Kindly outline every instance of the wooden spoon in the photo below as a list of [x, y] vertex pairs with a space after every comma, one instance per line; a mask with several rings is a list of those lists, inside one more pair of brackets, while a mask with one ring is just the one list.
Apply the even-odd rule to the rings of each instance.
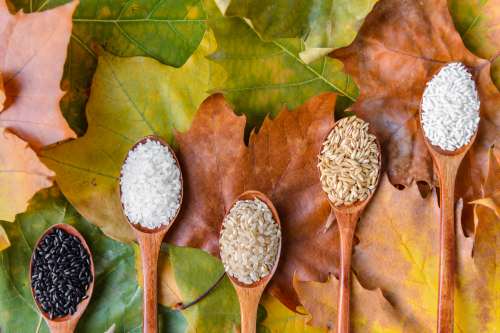
[[55, 228], [58, 228], [63, 230], [69, 234], [78, 238], [86, 251], [88, 252], [90, 260], [90, 267], [92, 279], [87, 291], [87, 298], [83, 300], [77, 305], [77, 309], [74, 314], [52, 319], [49, 318], [48, 314], [43, 311], [41, 306], [35, 297], [35, 293], [32, 287], [31, 288], [33, 298], [39, 310], [47, 324], [51, 333], [73, 333], [80, 318], [89, 304], [93, 291], [95, 276], [94, 265], [91, 251], [82, 235], [73, 227], [67, 224], [55, 224], [46, 230], [37, 241], [30, 261], [30, 269], [29, 273], [30, 279], [30, 286], [31, 286], [32, 266], [34, 253], [40, 241], [50, 232]]
[[[339, 227], [340, 241], [340, 256], [339, 279], [338, 305], [337, 328], [337, 333], [348, 333], [350, 330], [350, 291], [351, 283], [350, 279], [351, 263], [352, 247], [354, 234], [358, 221], [366, 206], [373, 196], [376, 190], [373, 190], [366, 200], [356, 202], [351, 205], [336, 206], [329, 200], [331, 209], [335, 216]], [[381, 174], [381, 168], [379, 164], [379, 172], [375, 188], [378, 186]], [[381, 153], [381, 147], [377, 138], [376, 142], [380, 155]], [[326, 224], [331, 224], [332, 218], [331, 213]], [[325, 137], [325, 142], [330, 132], [335, 128], [336, 123]]]
[[456, 178], [459, 167], [465, 155], [475, 140], [477, 133], [477, 128], [475, 133], [469, 143], [453, 151], [446, 151], [437, 146], [432, 145], [425, 135], [422, 126], [421, 116], [422, 114], [422, 108], [420, 103], [419, 116], [420, 129], [427, 147], [437, 168], [440, 190], [440, 246], [438, 310], [437, 329], [438, 333], [452, 332], [454, 327], [454, 299], [456, 259], [455, 252], [455, 226], [454, 213], [455, 205], [454, 201], [455, 183]]
[[[125, 217], [131, 226], [139, 244], [141, 252], [141, 256], [143, 276], [143, 332], [148, 333], [155, 333], [158, 331], [157, 308], [157, 272], [159, 252], [163, 238], [173, 224], [179, 212], [182, 203], [183, 195], [183, 179], [180, 173], [181, 189], [179, 206], [175, 214], [168, 223], [154, 229], [145, 228], [138, 224], [132, 223], [124, 213]], [[143, 138], [132, 147], [129, 152], [133, 150], [140, 144], [144, 143], [149, 140], [158, 142], [168, 149], [174, 158], [180, 171], [180, 165], [175, 153], [168, 143], [158, 136], [154, 135], [150, 135]], [[122, 194], [120, 185], [120, 199]], [[121, 199], [122, 205], [123, 210], [123, 203]]]
[[[269, 274], [253, 284], [245, 284], [240, 282], [235, 278], [227, 274], [237, 293], [240, 305], [241, 327], [241, 333], [255, 333], [256, 331], [257, 312], [262, 293], [276, 271], [280, 257], [281, 249], [281, 238], [280, 240], [280, 244], [273, 269]], [[271, 200], [264, 194], [258, 191], [245, 191], [232, 203], [231, 208], [235, 205], [237, 201], [244, 200], [253, 200], [257, 198], [266, 204], [271, 212], [274, 220], [280, 227], [281, 225], [280, 220], [277, 212]], [[230, 209], [225, 213], [229, 213]]]

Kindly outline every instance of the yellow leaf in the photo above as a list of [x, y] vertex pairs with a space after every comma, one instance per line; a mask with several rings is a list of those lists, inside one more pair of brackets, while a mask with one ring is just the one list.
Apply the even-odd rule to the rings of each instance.
[[326, 329], [317, 328], [307, 325], [308, 316], [296, 313], [290, 310], [276, 298], [266, 293], [261, 300], [261, 304], [267, 311], [267, 315], [265, 319], [261, 324], [265, 327], [272, 333], [284, 332], [291, 333], [317, 333], [326, 332]]
[[4, 250], [10, 246], [10, 242], [6, 233], [3, 227], [0, 224], [0, 252]]
[[[351, 309], [351, 327], [354, 332], [402, 332], [403, 328], [400, 319], [391, 305], [383, 295], [380, 289], [369, 290], [362, 287], [355, 275], [352, 275], [352, 282]], [[331, 275], [326, 282], [304, 281], [300, 281], [294, 276], [293, 284], [301, 302], [309, 313], [315, 314], [310, 319], [310, 323], [315, 326], [331, 329], [336, 329], [338, 289], [338, 280]]]

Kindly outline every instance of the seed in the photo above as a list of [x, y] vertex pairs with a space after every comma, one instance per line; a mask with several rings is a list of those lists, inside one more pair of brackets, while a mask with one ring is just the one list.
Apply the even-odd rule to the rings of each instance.
[[[79, 239], [69, 234], [60, 228], [56, 228], [47, 234], [43, 238], [36, 249], [32, 264], [32, 286], [37, 302], [41, 305], [41, 309], [51, 318], [56, 318], [63, 317], [71, 313], [72, 308], [76, 309], [77, 305], [85, 298], [81, 297], [85, 295], [91, 282], [90, 261], [89, 253], [85, 249]], [[82, 271], [90, 278], [85, 280], [81, 279], [78, 274]], [[77, 291], [78, 297], [72, 297], [73, 291]], [[65, 246], [66, 250], [61, 253], [60, 249]], [[78, 257], [67, 253], [78, 253]]]
[[434, 145], [448, 151], [453, 151], [469, 143], [477, 128], [479, 121], [479, 111], [480, 103], [474, 81], [471, 75], [462, 63], [450, 63], [442, 68], [427, 84], [422, 100], [422, 109], [421, 120], [424, 133], [428, 140]]
[[124, 211], [130, 222], [151, 229], [170, 223], [177, 211], [180, 205], [181, 183], [181, 172], [174, 157], [167, 147], [163, 146], [160, 142], [153, 140], [149, 140], [138, 145], [130, 151], [125, 162], [122, 167], [120, 184]]
[[375, 136], [368, 132], [369, 124], [357, 117], [356, 116], [341, 119], [329, 134], [322, 147], [320, 155], [318, 157], [318, 167], [320, 171], [320, 179], [323, 189], [328, 195], [329, 199], [335, 206], [350, 205], [358, 201], [366, 199], [373, 191], [378, 179], [380, 164], [380, 154]]
[[228, 274], [244, 284], [251, 284], [260, 280], [267, 275], [273, 268], [275, 264], [278, 251], [281, 241], [281, 231], [279, 226], [274, 220], [271, 212], [268, 206], [257, 198], [253, 200], [243, 200], [236, 202], [224, 219], [220, 240], [220, 255], [226, 271]]

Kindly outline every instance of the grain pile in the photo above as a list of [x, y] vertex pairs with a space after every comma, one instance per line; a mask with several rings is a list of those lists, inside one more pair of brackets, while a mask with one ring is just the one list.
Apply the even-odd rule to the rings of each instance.
[[421, 120], [424, 133], [430, 142], [432, 144], [448, 151], [453, 151], [469, 143], [476, 131], [479, 123], [479, 111], [480, 103], [474, 81], [471, 75], [462, 63], [450, 63], [442, 68], [427, 84], [422, 100], [422, 107]]
[[143, 143], [137, 145], [128, 155], [122, 168], [120, 181], [121, 191], [121, 198], [125, 213], [131, 223], [138, 224], [146, 228], [153, 229], [170, 223], [177, 213], [180, 205], [182, 185], [181, 172], [174, 157], [168, 148], [157, 141], [149, 139]]
[[375, 189], [378, 179], [380, 167], [380, 154], [375, 136], [368, 132], [369, 124], [359, 118], [354, 116], [339, 120], [323, 144], [321, 152], [318, 157], [319, 160], [318, 167], [320, 171], [320, 179], [323, 189], [328, 195], [329, 199], [335, 206], [350, 205], [356, 202], [365, 200]]
[[226, 271], [229, 275], [235, 278], [240, 282], [246, 284], [251, 284], [258, 281], [269, 274], [272, 270], [275, 264], [278, 252], [281, 245], [281, 233], [280, 226], [274, 221], [271, 210], [265, 203], [258, 199], [252, 200], [240, 200], [234, 205], [224, 219], [220, 240], [220, 255]]
[[77, 311], [77, 307], [84, 299], [88, 298], [87, 291], [92, 280], [90, 264], [90, 256], [78, 238], [59, 228], [54, 228], [41, 239], [34, 252], [31, 269], [31, 284], [34, 296], [42, 311], [46, 313], [50, 319], [58, 318], [73, 314]]

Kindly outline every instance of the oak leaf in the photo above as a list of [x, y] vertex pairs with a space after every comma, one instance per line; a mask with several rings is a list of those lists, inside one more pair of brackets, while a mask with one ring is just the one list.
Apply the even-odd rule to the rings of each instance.
[[75, 137], [75, 133], [70, 128], [60, 111], [59, 103], [64, 93], [59, 87], [67, 52], [67, 48], [72, 29], [71, 16], [78, 3], [78, 0], [42, 13], [26, 14], [19, 12], [14, 15], [10, 14], [5, 0], [0, 0], [0, 71], [3, 76], [6, 97], [5, 110], [0, 113], [0, 126], [8, 128], [35, 148], [39, 148], [62, 140]]
[[[446, 63], [456, 61], [462, 62], [471, 68], [476, 81], [481, 103], [479, 132], [475, 142], [460, 169], [456, 197], [463, 197], [466, 202], [480, 196], [479, 186], [485, 180], [488, 147], [499, 140], [500, 126], [500, 94], [491, 81], [489, 74], [490, 65], [488, 61], [476, 57], [467, 50], [453, 24], [446, 1], [440, 0], [408, 1], [384, 0], [379, 2], [368, 16], [355, 41], [348, 47], [334, 52], [332, 56], [342, 60], [346, 67], [346, 71], [352, 76], [360, 88], [361, 94], [352, 109], [357, 115], [369, 122], [379, 136], [387, 163], [388, 175], [392, 184], [408, 186], [414, 181], [436, 184], [431, 158], [424, 143], [418, 122], [418, 113], [420, 101], [426, 82]], [[464, 220], [472, 220], [471, 207], [465, 206]]]
[[328, 201], [319, 184], [319, 173], [316, 166], [317, 158], [321, 143], [333, 124], [332, 115], [336, 98], [334, 94], [326, 93], [313, 98], [292, 112], [284, 108], [275, 119], [266, 118], [258, 133], [252, 131], [247, 147], [244, 142], [245, 116], [237, 117], [222, 95], [213, 95], [203, 102], [188, 131], [177, 135], [179, 146], [179, 156], [183, 172], [186, 191], [181, 213], [166, 239], [177, 244], [205, 249], [213, 254], [217, 254], [219, 230], [223, 217], [236, 197], [245, 190], [258, 190], [268, 195], [278, 210], [282, 223], [283, 241], [282, 259], [270, 286], [271, 293], [293, 310], [299, 304], [292, 286], [292, 277], [295, 272], [302, 279], [326, 279], [329, 272], [336, 272], [338, 252], [338, 235], [336, 225], [325, 231], [324, 226], [330, 211]]

